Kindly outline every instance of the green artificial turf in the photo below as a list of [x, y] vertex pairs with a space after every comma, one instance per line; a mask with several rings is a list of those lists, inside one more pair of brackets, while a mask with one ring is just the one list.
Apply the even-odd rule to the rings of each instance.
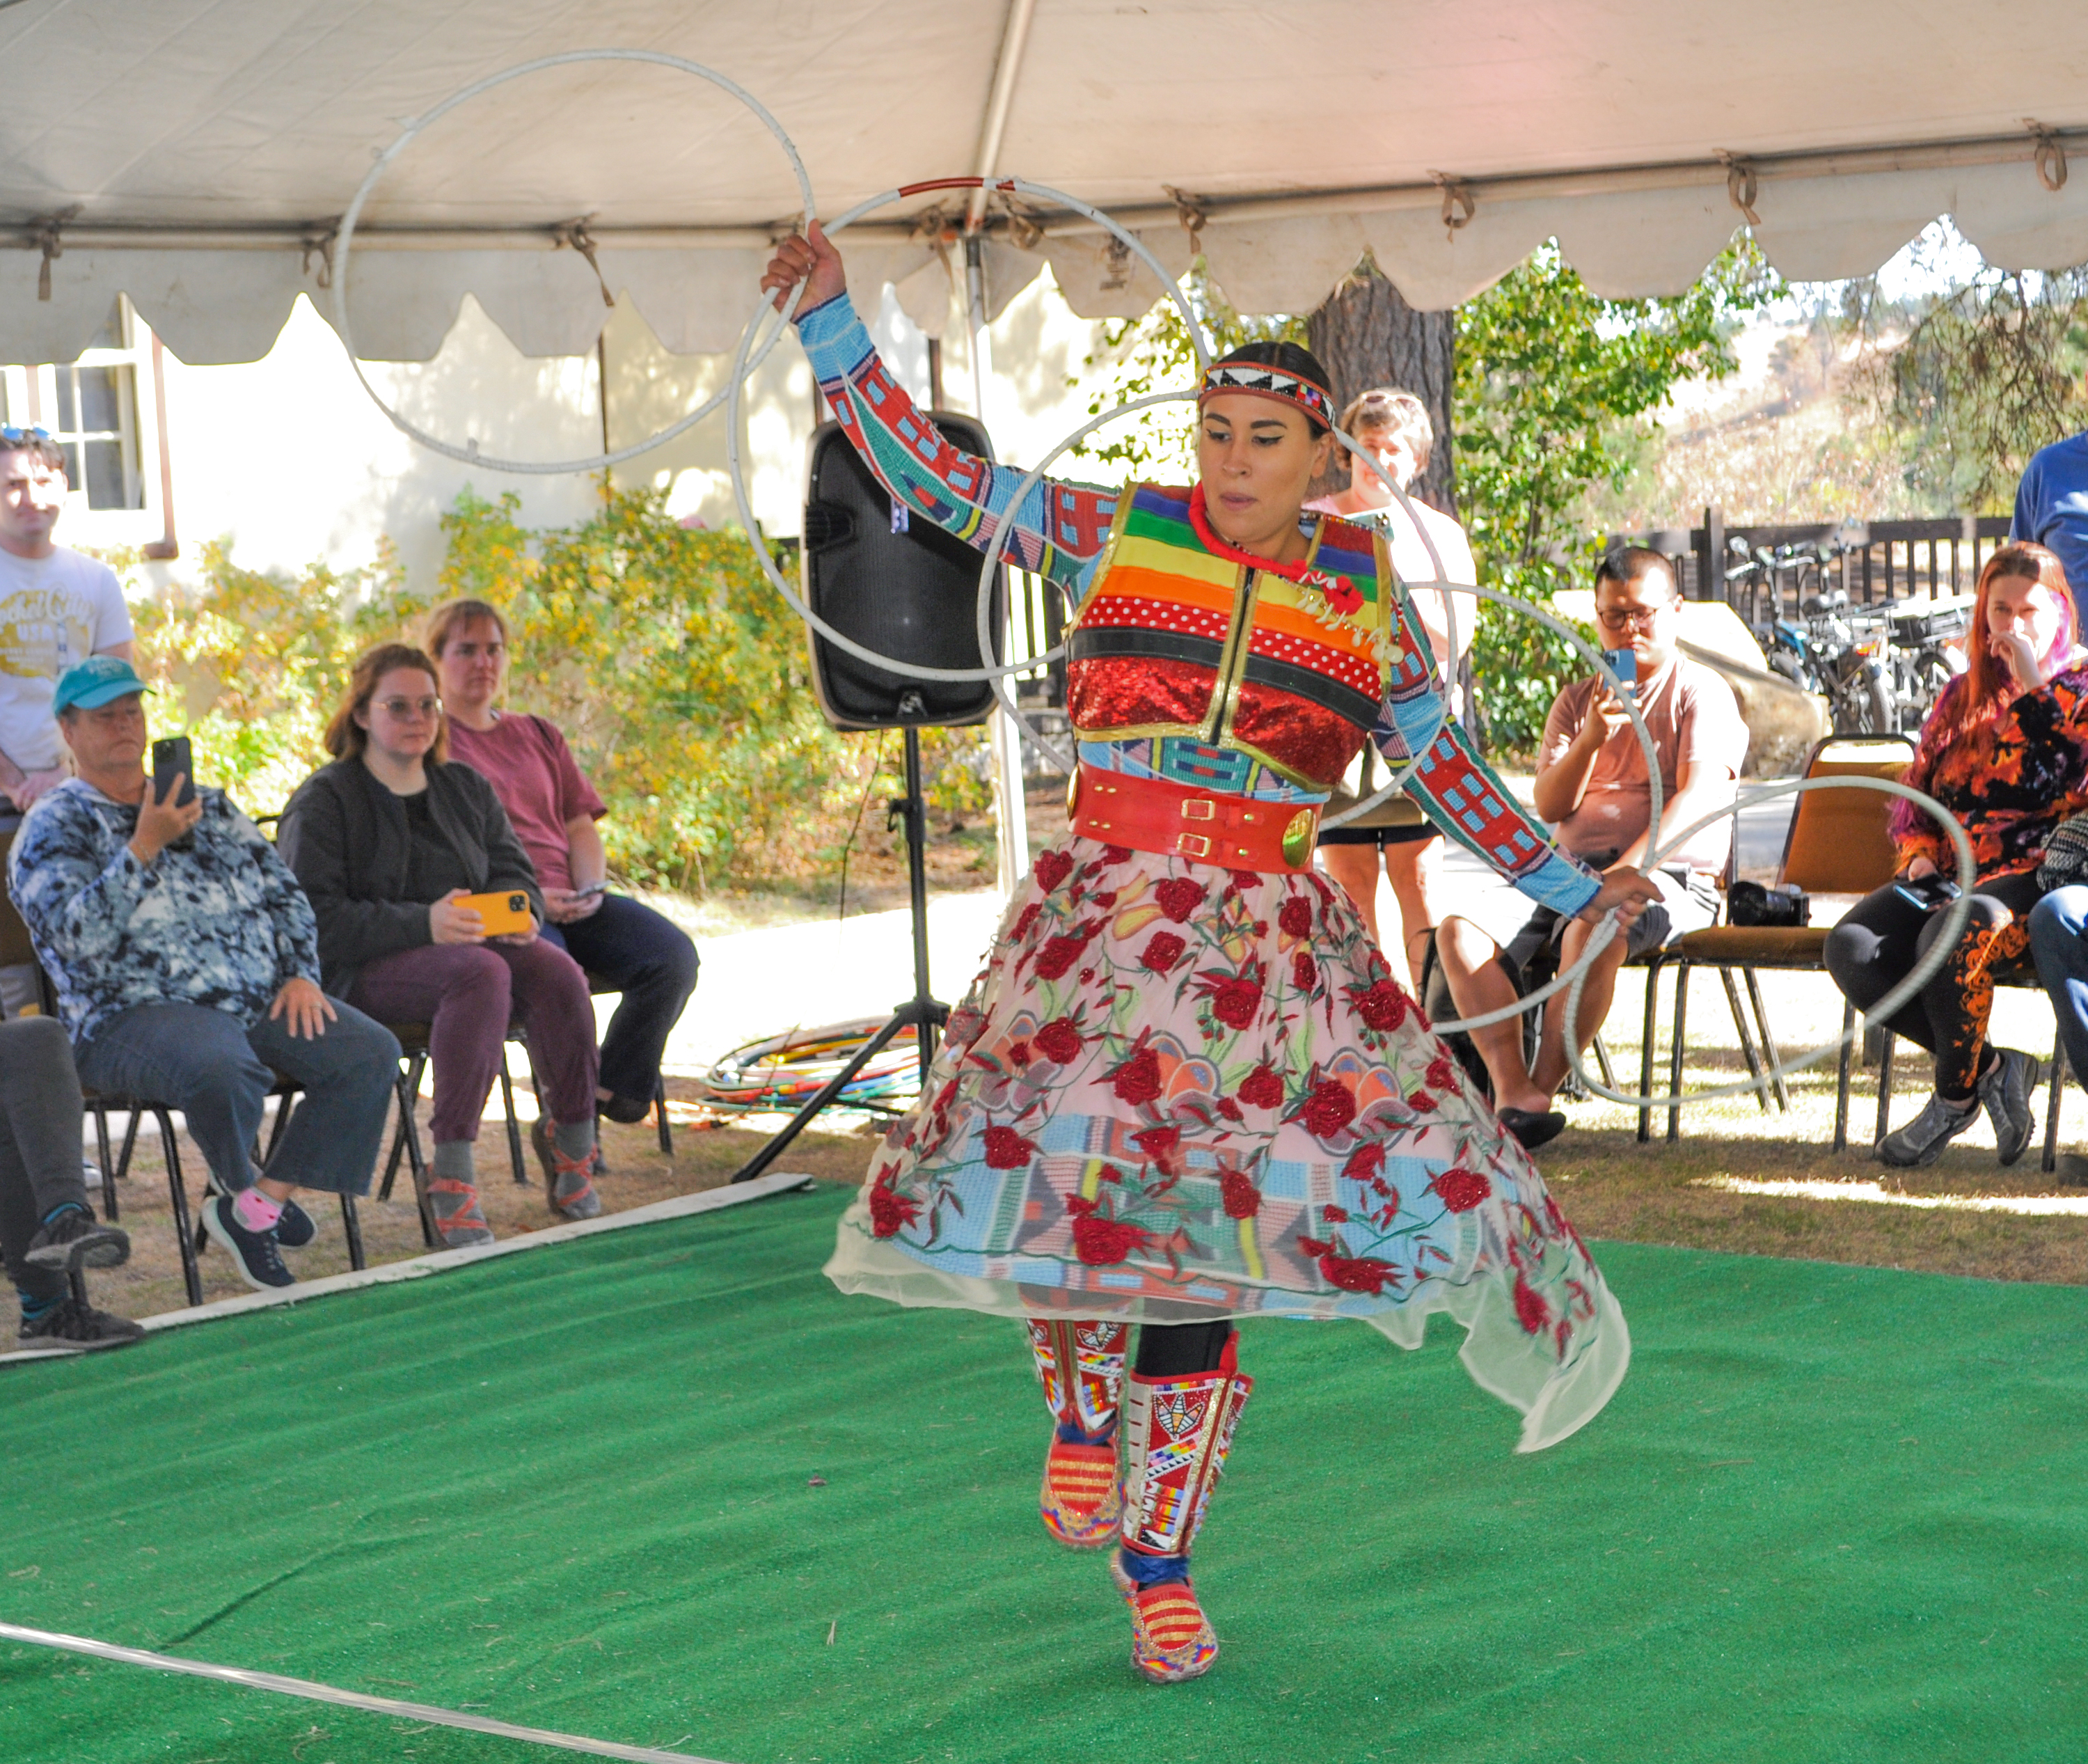
[[[844, 1196], [830, 1190], [595, 1238], [445, 1275], [181, 1330], [118, 1354], [0, 1374], [0, 1619], [742, 1763], [1342, 1764], [1353, 1760], [2068, 1759], [2088, 1753], [2082, 1564], [2088, 1507], [2088, 1291], [1610, 1244], [1597, 1252], [1632, 1323], [1636, 1363], [1611, 1407], [1578, 1436], [1538, 1457], [1513, 1456], [1516, 1417], [1469, 1385], [1444, 1333], [1407, 1355], [1358, 1325], [1250, 1324], [1241, 1359], [1259, 1381], [1197, 1560], [1225, 1654], [1205, 1681], [1162, 1689], [1129, 1672], [1126, 1621], [1098, 1560], [1055, 1547], [1034, 1517], [1046, 1423], [1020, 1333], [1008, 1321], [841, 1298], [818, 1275]], [[11, 1764], [507, 1762], [562, 1753], [0, 1642], [0, 1753]]]

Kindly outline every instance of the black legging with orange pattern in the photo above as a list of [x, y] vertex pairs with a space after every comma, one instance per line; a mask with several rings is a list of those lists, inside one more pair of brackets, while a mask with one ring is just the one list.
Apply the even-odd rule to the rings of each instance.
[[[2027, 948], [2027, 915], [2041, 893], [2034, 873], [2020, 873], [1983, 880], [1971, 897], [1971, 912], [1949, 957], [1919, 991], [1893, 1015], [1886, 1026], [1930, 1051], [1935, 1057], [1935, 1090], [1949, 1100], [1961, 1101], [1970, 1096], [1987, 1059], [1987, 1031], [1992, 1008], [1994, 976], [2019, 964]], [[1866, 896], [1829, 932], [1823, 959], [1836, 984], [1865, 1013], [1910, 972], [1943, 929], [1947, 908], [1916, 906], [1889, 884]]]

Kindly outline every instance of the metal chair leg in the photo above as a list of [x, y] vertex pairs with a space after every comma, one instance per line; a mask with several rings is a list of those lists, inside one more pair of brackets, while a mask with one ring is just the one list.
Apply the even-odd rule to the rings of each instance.
[[[1647, 965], [1645, 999], [1642, 1030], [1639, 1094], [1645, 1097], [1651, 1094], [1658, 1004], [1658, 983], [1662, 965], [1657, 957]], [[1649, 1140], [1651, 1113], [1649, 1107], [1641, 1106], [1638, 1111], [1637, 1137], [1639, 1143], [1646, 1143]]]
[[195, 1228], [189, 1207], [169, 1111], [163, 1106], [151, 1107], [162, 1141], [163, 1154], [167, 1168], [170, 1199], [188, 1298], [191, 1306], [200, 1306], [204, 1301], [193, 1235]]
[[1855, 1017], [1854, 1002], [1846, 998], [1842, 1028], [1843, 1038], [1838, 1055], [1837, 1095], [1833, 1150], [1838, 1154], [1846, 1149], [1851, 1087], [1852, 1062], [1855, 1051], [1855, 1041], [1852, 1035]]
[[99, 1163], [102, 1176], [101, 1194], [103, 1217], [107, 1222], [116, 1223], [120, 1217], [120, 1204], [117, 1193], [114, 1163], [112, 1158], [106, 1108], [96, 1106], [92, 1109], [95, 1122]]
[[[1771, 1030], [1756, 972], [1752, 967], [1742, 970], [1759, 1030], [1765, 1070], [1773, 1071], [1781, 1064], [1780, 1055]], [[1791, 1107], [1788, 1084], [1780, 1073], [1773, 1081], [1774, 1093], [1781, 1111], [1787, 1114]]]
[[1607, 1088], [1614, 1090], [1618, 1087], [1611, 1058], [1602, 1036], [1598, 1034], [1593, 1041], [1592, 1048], [1597, 1060], [1598, 1071], [1602, 1082]]
[[[663, 1076], [656, 1074], [653, 1095], [657, 1124], [658, 1143], [662, 1154], [671, 1158], [674, 1153], [672, 1127], [669, 1115]], [[1606, 1076], [1605, 1081], [1615, 1089], [1614, 1081], [1607, 1075], [1607, 1057], [1605, 1052], [1602, 1056]]]
[[[1764, 1068], [1754, 1046], [1753, 1038], [1742, 1007], [1738, 987], [1731, 969], [1722, 965], [1718, 970], [1737, 1033], [1741, 1052], [1751, 1079], [1758, 1085]], [[1773, 1110], [1768, 1090], [1758, 1087], [1755, 1092], [1761, 1111], [1766, 1115]]]
[[344, 1235], [348, 1246], [351, 1269], [362, 1272], [366, 1266], [356, 1196], [344, 1190], [339, 1196]]
[[[410, 1057], [407, 1069], [397, 1080], [400, 1116], [400, 1137], [414, 1188], [426, 1248], [432, 1249], [439, 1246], [428, 1188], [428, 1169], [421, 1151], [413, 1109], [420, 1075], [426, 1064], [426, 1055], [417, 1053]], [[383, 1195], [388, 1198], [392, 1184], [392, 1173], [387, 1171]]]
[[290, 1116], [296, 1104], [296, 1098], [292, 1094], [278, 1096], [276, 1119], [270, 1133], [266, 1151], [258, 1161], [264, 1170], [272, 1161], [285, 1135]]
[[[531, 1185], [525, 1163], [524, 1147], [515, 1104], [511, 1078], [507, 1065], [505, 1047], [503, 1043], [498, 1073], [505, 1113], [506, 1128], [514, 1182], [525, 1188]], [[541, 1098], [539, 1091], [538, 1103], [541, 1112]]]
[[426, 1056], [423, 1052], [408, 1055], [395, 1083], [398, 1107], [398, 1120], [378, 1195], [379, 1201], [390, 1201], [400, 1165], [410, 1150], [417, 1156], [417, 1137], [409, 1130], [413, 1119], [413, 1107]]
[[2050, 1088], [2041, 1168], [2046, 1174], [2056, 1173], [2060, 1111], [2069, 1065], [2062, 1035], [2056, 1037], [2054, 1051], [2050, 1069]]
[[[1679, 1096], [1682, 1090], [1687, 1002], [1692, 965], [1684, 961], [1677, 965], [1675, 1005], [1671, 1054], [1670, 1095]], [[1680, 1106], [1675, 1103], [1669, 1107], [1666, 1138], [1671, 1144], [1679, 1141]]]
[[1874, 1147], [1886, 1136], [1889, 1122], [1889, 1102], [1893, 1081], [1897, 1036], [1888, 1029], [1882, 1036], [1880, 1045], [1880, 1072], [1876, 1131], [1872, 1143]]

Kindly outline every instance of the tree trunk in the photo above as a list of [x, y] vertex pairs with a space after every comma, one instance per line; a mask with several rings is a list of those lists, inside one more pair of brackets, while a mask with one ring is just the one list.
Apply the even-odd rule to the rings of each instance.
[[[1391, 387], [1412, 392], [1427, 406], [1436, 433], [1431, 462], [1410, 488], [1418, 499], [1453, 516], [1456, 513], [1454, 467], [1450, 426], [1454, 318], [1451, 311], [1418, 311], [1410, 306], [1395, 286], [1366, 260], [1363, 272], [1345, 284], [1307, 319], [1307, 345], [1331, 375], [1337, 408], [1373, 387]], [[1337, 467], [1325, 488], [1340, 488], [1348, 482], [1345, 468]]]

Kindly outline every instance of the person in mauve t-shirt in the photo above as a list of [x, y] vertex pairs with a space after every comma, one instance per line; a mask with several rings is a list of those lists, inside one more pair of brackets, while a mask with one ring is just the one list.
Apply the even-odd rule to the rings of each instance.
[[601, 1043], [600, 1109], [610, 1120], [627, 1124], [644, 1119], [655, 1097], [665, 1045], [695, 985], [700, 960], [690, 937], [657, 910], [605, 888], [606, 856], [595, 823], [607, 809], [575, 762], [561, 731], [546, 717], [499, 710], [509, 660], [507, 627], [498, 610], [482, 601], [460, 598], [439, 607], [430, 616], [426, 648], [438, 662], [452, 757], [478, 770], [491, 782], [536, 870], [549, 914], [541, 935], [568, 952], [589, 974], [623, 995]]
[[[1623, 864], [1644, 868], [1661, 897], [1600, 953], [1590, 968], [1572, 1035], [1585, 1054], [1609, 1012], [1617, 973], [1627, 960], [1715, 922], [1718, 881], [1731, 852], [1731, 822], [1716, 820], [1675, 846], [1672, 837], [1732, 803], [1750, 739], [1731, 689], [1719, 674], [1679, 653], [1681, 595], [1669, 559], [1649, 548], [1628, 547], [1606, 555], [1597, 571], [1596, 614], [1605, 649], [1632, 651], [1636, 700], [1657, 754], [1662, 775], [1662, 841], [1670, 847], [1649, 867], [1650, 786], [1644, 748], [1609, 683], [1590, 676], [1566, 686], [1551, 708], [1537, 759], [1533, 802], [1562, 846], [1598, 870]], [[1436, 932], [1436, 954], [1461, 1017], [1510, 1005], [1525, 987], [1579, 959], [1590, 930], [1540, 910], [1503, 951], [1482, 928], [1461, 918], [1446, 918]], [[1513, 1018], [1470, 1031], [1504, 1124], [1530, 1147], [1555, 1137], [1566, 1122], [1550, 1102], [1568, 1074], [1564, 991], [1547, 1004], [1534, 1062], [1528, 1061], [1521, 1021]]]

